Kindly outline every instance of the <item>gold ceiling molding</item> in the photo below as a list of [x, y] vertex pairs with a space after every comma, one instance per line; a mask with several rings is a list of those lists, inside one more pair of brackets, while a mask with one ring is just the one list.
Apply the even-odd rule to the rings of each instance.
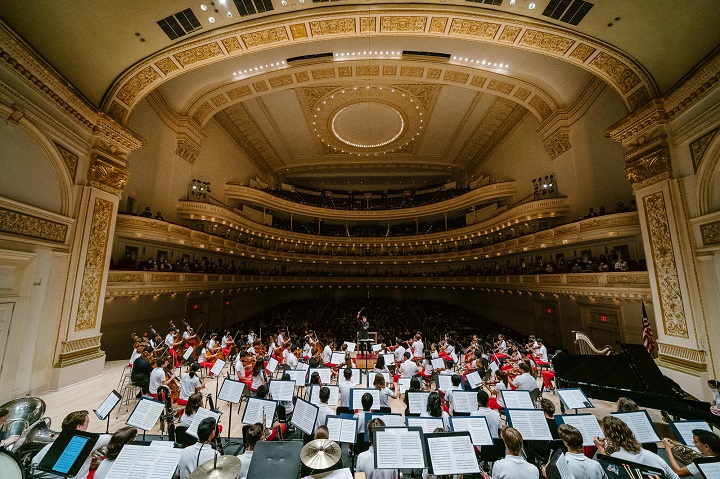
[[650, 76], [641, 65], [617, 49], [566, 28], [517, 18], [472, 13], [462, 8], [447, 7], [441, 11], [416, 5], [398, 6], [393, 11], [344, 11], [343, 7], [329, 8], [323, 13], [298, 14], [279, 21], [260, 22], [247, 27], [229, 29], [224, 32], [198, 36], [176, 44], [148, 57], [127, 70], [116, 79], [102, 103], [102, 108], [120, 122], [126, 121], [129, 114], [141, 99], [164, 82], [189, 70], [250, 52], [325, 39], [362, 37], [367, 35], [386, 36], [404, 35], [455, 38], [474, 42], [495, 43], [558, 58], [584, 69], [605, 80], [617, 90], [629, 111], [633, 111], [652, 98], [657, 97], [657, 89]]
[[490, 93], [510, 100], [529, 110], [541, 123], [558, 110], [557, 101], [540, 87], [523, 80], [491, 72], [483, 72], [481, 76], [475, 74], [477, 70], [459, 65], [437, 64], [438, 68], [434, 68], [424, 61], [420, 67], [416, 61], [398, 60], [378, 60], [376, 61], [346, 61], [325, 63], [287, 68], [232, 82], [220, 86], [198, 97], [188, 109], [186, 114], [202, 126], [217, 112], [233, 104], [276, 91], [295, 88], [315, 83], [324, 84], [330, 81], [335, 85], [347, 84], [357, 87], [359, 79], [365, 82], [367, 77], [375, 77], [395, 83], [399, 80], [403, 82], [429, 83], [459, 86]]
[[54, 142], [55, 146], [59, 152], [67, 168], [71, 178], [74, 182], [77, 170], [78, 160], [79, 162], [79, 157], [56, 142]]
[[[219, 124], [237, 141], [242, 141], [238, 144], [245, 150], [257, 166], [262, 165], [261, 171], [267, 172], [284, 167], [284, 163], [267, 139], [262, 131], [249, 114], [242, 104], [235, 104], [223, 110], [224, 114], [222, 118], [218, 117]], [[248, 144], [253, 148], [247, 149]]]
[[[198, 125], [193, 119], [179, 115], [167, 103], [159, 91], [153, 91], [147, 98], [148, 103], [158, 116], [176, 135], [176, 145], [175, 154], [192, 165], [199, 155], [201, 143], [207, 135]], [[216, 106], [222, 104], [216, 102]]]
[[9, 233], [9, 234], [41, 239], [57, 243], [65, 243], [69, 226], [61, 223], [0, 207], [0, 233]]
[[485, 151], [486, 145], [490, 142], [494, 134], [513, 113], [517, 107], [517, 104], [505, 98], [497, 98], [491, 106], [457, 156], [453, 161], [454, 164], [468, 164], [467, 171], [472, 172], [478, 167], [483, 156], [480, 152]]
[[693, 164], [694, 170], [697, 173], [698, 168], [708, 146], [712, 141], [715, 137], [720, 128], [716, 128], [690, 143], [690, 146], [689, 144]]

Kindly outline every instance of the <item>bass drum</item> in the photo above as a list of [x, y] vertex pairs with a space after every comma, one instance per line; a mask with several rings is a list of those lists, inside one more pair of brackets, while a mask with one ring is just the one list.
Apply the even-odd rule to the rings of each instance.
[[3, 449], [0, 449], [0, 470], [4, 479], [25, 479], [26, 477], [24, 469], [23, 469], [19, 460], [15, 455]]

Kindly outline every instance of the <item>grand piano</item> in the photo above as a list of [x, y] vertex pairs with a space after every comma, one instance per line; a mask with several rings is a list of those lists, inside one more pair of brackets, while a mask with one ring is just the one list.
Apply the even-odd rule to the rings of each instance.
[[675, 418], [703, 420], [720, 428], [720, 417], [712, 413], [708, 402], [701, 401], [682, 390], [679, 385], [663, 374], [643, 345], [622, 343], [620, 353], [607, 355], [563, 354], [552, 358], [557, 388], [581, 388], [588, 397], [608, 401], [616, 401], [621, 397], [628, 397], [642, 407], [660, 410]]

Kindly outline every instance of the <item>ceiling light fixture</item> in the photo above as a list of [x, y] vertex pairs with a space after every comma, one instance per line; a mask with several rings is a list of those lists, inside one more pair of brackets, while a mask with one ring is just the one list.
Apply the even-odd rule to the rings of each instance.
[[529, 9], [531, 10], [535, 8], [536, 4], [531, 2], [528, 6]]
[[208, 8], [209, 7], [205, 4], [201, 4], [200, 7], [202, 11], [206, 11]]
[[215, 23], [215, 18], [213, 17], [209, 17], [208, 20], [211, 23]]

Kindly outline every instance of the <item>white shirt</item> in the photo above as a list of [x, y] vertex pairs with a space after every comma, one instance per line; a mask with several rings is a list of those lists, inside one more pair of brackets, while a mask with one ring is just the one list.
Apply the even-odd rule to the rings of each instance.
[[537, 383], [536, 379], [532, 377], [529, 373], [523, 373], [515, 378], [512, 383], [518, 390], [526, 390], [531, 391], [537, 388]]
[[325, 403], [320, 403], [318, 413], [315, 426], [315, 430], [319, 425], [325, 425], [326, 421], [326, 417], [329, 415], [333, 415], [334, 411]]
[[547, 362], [548, 360], [547, 353], [547, 349], [544, 344], [538, 348], [536, 352], [536, 355], [540, 361]]
[[493, 463], [492, 479], [539, 479], [539, 470], [533, 465], [529, 463], [523, 458], [519, 456], [506, 455], [506, 457]]
[[403, 361], [405, 349], [403, 346], [399, 346], [395, 349], [394, 353], [395, 361], [398, 362]]
[[374, 447], [371, 445], [368, 450], [359, 454], [356, 460], [356, 472], [364, 472], [367, 479], [393, 479], [395, 471], [390, 469], [386, 470], [379, 470], [374, 468]]
[[136, 348], [135, 350], [134, 348], [130, 358], [129, 364], [132, 365], [137, 358], [141, 356], [141, 354], [137, 352]]
[[241, 461], [241, 467], [239, 475], [238, 474], [238, 479], [246, 479], [247, 475], [250, 465], [252, 459], [253, 451], [246, 450], [242, 455], [238, 456]]
[[110, 460], [106, 458], [101, 462], [96, 471], [93, 477], [99, 479], [105, 479], [105, 478], [111, 469], [114, 464], [115, 460]]
[[279, 334], [277, 339], [279, 340], [277, 341], [280, 346], [284, 346], [285, 340], [284, 336], [281, 334]]
[[425, 374], [427, 375], [431, 375], [433, 370], [433, 367], [431, 361], [429, 361], [426, 359], [424, 359], [422, 365], [423, 363], [423, 369]]
[[507, 346], [505, 340], [502, 340], [498, 346], [498, 350], [501, 352], [503, 352], [507, 350]]
[[312, 350], [312, 346], [308, 343], [306, 342], [303, 347], [302, 352], [304, 357], [309, 357]]
[[210, 339], [208, 342], [208, 348], [210, 349], [214, 349], [218, 344], [218, 342], [214, 339]]
[[158, 387], [162, 385], [165, 380], [166, 374], [163, 368], [154, 368], [150, 376], [149, 388], [149, 392], [153, 394], [157, 394]]
[[[86, 479], [89, 473], [90, 467], [92, 460], [92, 454], [90, 454], [82, 465], [74, 479]], [[107, 446], [112, 436], [107, 434], [101, 434], [93, 447], [92, 452]], [[49, 443], [31, 460], [32, 465], [37, 466], [45, 456], [51, 447], [53, 443]]]
[[253, 333], [251, 333], [247, 335], [247, 340], [248, 344], [252, 344], [255, 340], [256, 339], [256, 335]]
[[454, 346], [450, 345], [448, 345], [445, 349], [445, 353], [449, 355], [454, 363], [458, 361]]
[[642, 464], [652, 467], [658, 468], [663, 470], [665, 475], [668, 479], [679, 479], [679, 477], [665, 461], [659, 456], [645, 449], [641, 449], [640, 453], [634, 454], [629, 452], [622, 448], [620, 450], [611, 454], [611, 457], [622, 459]]
[[470, 415], [474, 417], [485, 417], [492, 437], [495, 438], [499, 438], [499, 430], [501, 426], [501, 418], [498, 412], [490, 408], [486, 407], [480, 407], [477, 411], [473, 411]]
[[360, 412], [354, 414], [354, 418], [358, 419], [357, 420], [357, 434], [364, 434], [365, 430], [365, 426], [366, 414], [370, 412], [368, 411], [358, 411]]
[[180, 385], [180, 391], [179, 398], [187, 401], [189, 397], [196, 392], [196, 388], [199, 388], [201, 384], [200, 380], [197, 374], [194, 375], [194, 377], [190, 377], [190, 375], [187, 371], [181, 374]]
[[184, 411], [183, 413], [180, 420], [181, 426], [190, 427], [194, 418], [195, 414], [189, 415], [187, 415]]
[[267, 381], [266, 378], [264, 371], [259, 374], [255, 376], [252, 377], [253, 380], [251, 385], [252, 389], [256, 389], [262, 385], [266, 384]]
[[578, 454], [569, 452], [565, 452], [565, 456], [568, 467], [576, 478], [589, 479], [607, 479], [607, 476], [601, 465], [597, 462], [588, 458], [583, 454]]
[[296, 369], [298, 364], [298, 358], [291, 352], [286, 350], [287, 354], [285, 359], [288, 366], [292, 369]]
[[388, 407], [389, 405], [388, 401], [388, 397], [393, 397], [393, 392], [388, 388], [386, 387], [380, 390], [379, 389], [380, 406], [383, 407]]
[[414, 361], [410, 359], [407, 359], [401, 364], [400, 368], [401, 378], [412, 378], [417, 372], [417, 367]]
[[326, 345], [323, 350], [323, 362], [326, 364], [330, 363], [332, 356], [332, 350], [329, 345]]
[[340, 395], [340, 400], [339, 407], [350, 407], [350, 390], [358, 386], [351, 381], [345, 380], [343, 376], [343, 379], [338, 382], [339, 391]]
[[178, 466], [179, 478], [182, 479], [187, 479], [190, 474], [199, 466], [212, 459], [216, 455], [220, 454], [208, 444], [196, 443], [183, 449]]
[[511, 390], [511, 388], [509, 384], [507, 386], [501, 381], [494, 386], [496, 391], [498, 391], [496, 398], [498, 405], [504, 408], [505, 407], [501, 391], [506, 390]]
[[424, 345], [422, 341], [418, 340], [413, 343], [412, 347], [414, 352], [414, 357], [418, 358], [419, 357], [423, 357], [424, 355]]
[[166, 337], [165, 340], [166, 345], [170, 348], [173, 344], [175, 341], [175, 336], [169, 333]]

